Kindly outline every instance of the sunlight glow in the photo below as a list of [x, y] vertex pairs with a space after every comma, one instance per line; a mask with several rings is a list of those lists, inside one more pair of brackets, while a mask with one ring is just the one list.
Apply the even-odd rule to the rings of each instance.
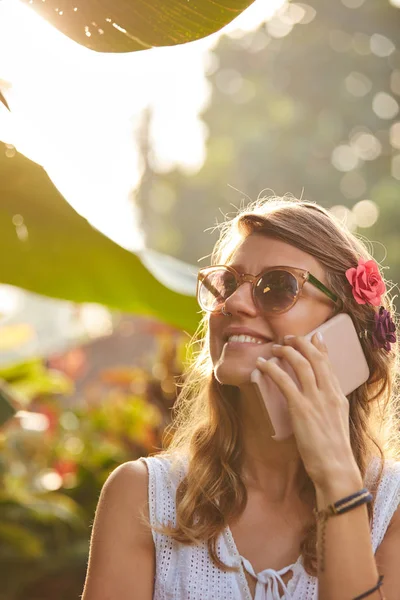
[[257, 0], [238, 18], [221, 31], [205, 39], [181, 46], [158, 48], [126, 54], [105, 54], [92, 52], [70, 40], [17, 0], [1, 0], [0, 5], [0, 88], [10, 105], [11, 114], [0, 104], [0, 139], [15, 146], [18, 150], [44, 167], [54, 183], [71, 205], [97, 228], [122, 246], [134, 250], [141, 248], [143, 241], [136, 222], [132, 193], [140, 185], [143, 169], [139, 140], [144, 131], [144, 110], [149, 109], [149, 137], [153, 146], [152, 166], [164, 171], [178, 167], [189, 172], [196, 172], [204, 163], [207, 132], [198, 114], [209, 101], [210, 90], [204, 74], [209, 52], [224, 32], [235, 37], [255, 28], [272, 16], [284, 0]]

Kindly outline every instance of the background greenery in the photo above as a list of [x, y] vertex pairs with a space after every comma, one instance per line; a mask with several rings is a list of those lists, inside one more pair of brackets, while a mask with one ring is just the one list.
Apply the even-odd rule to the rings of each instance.
[[[202, 116], [208, 130], [207, 158], [201, 171], [189, 177], [178, 170], [165, 174], [155, 172], [151, 167], [151, 149], [144, 183], [139, 200], [143, 217], [142, 223], [150, 246], [175, 255], [193, 263], [210, 252], [217, 233], [199, 234], [224, 218], [220, 213], [231, 213], [248, 198], [255, 200], [264, 189], [266, 195], [288, 193], [315, 201], [328, 208], [341, 204], [350, 209], [360, 200], [371, 199], [380, 211], [375, 226], [366, 229], [359, 227], [357, 233], [384, 244], [388, 254], [385, 264], [391, 267], [389, 275], [395, 282], [400, 282], [400, 239], [398, 234], [400, 222], [399, 188], [400, 172], [400, 131], [398, 105], [400, 93], [400, 10], [385, 0], [349, 0], [334, 3], [310, 0], [305, 4], [290, 3], [287, 9], [265, 26], [239, 39], [223, 38], [214, 50], [208, 76], [212, 92], [210, 104]], [[379, 244], [375, 248], [378, 261], [385, 256]]]
[[186, 336], [164, 326], [150, 323], [148, 327], [157, 341], [157, 351], [152, 355], [152, 371], [136, 366], [102, 369], [96, 378], [79, 390], [79, 402], [68, 401], [78, 383], [82, 368], [90, 355], [89, 348], [79, 349], [79, 360], [69, 361], [74, 367], [54, 369], [55, 364], [62, 365], [62, 360], [35, 360], [0, 370], [0, 377], [21, 400], [25, 410], [17, 420], [10, 421], [0, 432], [0, 544], [1, 600], [72, 600], [82, 593], [89, 547], [90, 529], [100, 490], [110, 472], [121, 463], [155, 451], [161, 447], [161, 438], [165, 427], [169, 422], [182, 367]]

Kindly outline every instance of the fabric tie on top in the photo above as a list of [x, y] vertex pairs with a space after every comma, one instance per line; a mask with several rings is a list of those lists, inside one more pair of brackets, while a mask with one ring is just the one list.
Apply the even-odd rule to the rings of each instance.
[[[282, 580], [281, 576], [291, 570], [294, 572], [295, 565], [293, 564], [278, 571], [271, 569], [266, 569], [256, 574], [251, 564], [248, 560], [241, 556], [244, 567], [248, 573], [254, 577], [257, 581], [254, 600], [281, 600], [281, 598], [285, 598], [285, 600], [290, 600], [291, 597], [286, 586]], [[279, 583], [282, 585], [284, 596], [281, 596], [279, 590]]]

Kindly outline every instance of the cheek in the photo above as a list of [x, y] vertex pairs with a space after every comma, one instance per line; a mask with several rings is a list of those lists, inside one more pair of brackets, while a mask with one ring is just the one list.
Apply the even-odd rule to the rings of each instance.
[[218, 316], [214, 315], [210, 315], [209, 320], [208, 343], [210, 355], [214, 365], [220, 356], [222, 348], [222, 341], [221, 343], [222, 335], [221, 328], [219, 322]]
[[274, 336], [282, 342], [284, 335], [305, 335], [317, 327], [328, 319], [333, 315], [332, 308], [322, 303], [314, 304], [311, 308], [308, 302], [303, 302], [299, 301], [291, 310], [275, 319], [271, 326], [274, 332]]

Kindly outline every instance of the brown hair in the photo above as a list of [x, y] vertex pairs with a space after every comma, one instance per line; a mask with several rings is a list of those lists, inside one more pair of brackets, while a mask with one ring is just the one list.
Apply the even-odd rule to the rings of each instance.
[[[238, 570], [224, 564], [217, 555], [217, 539], [225, 528], [244, 511], [247, 500], [246, 489], [242, 478], [243, 448], [240, 423], [238, 417], [238, 388], [220, 385], [215, 379], [208, 349], [208, 317], [205, 315], [195, 340], [197, 348], [180, 395], [176, 403], [174, 420], [166, 434], [168, 449], [162, 454], [173, 457], [184, 456], [189, 460], [187, 472], [177, 489], [176, 506], [176, 527], [166, 525], [156, 528], [185, 545], [206, 541], [212, 561], [222, 570]], [[328, 287], [343, 300], [343, 311], [349, 313], [358, 331], [368, 329], [374, 319], [375, 309], [370, 305], [356, 304], [345, 276], [346, 270], [357, 265], [359, 258], [370, 259], [366, 246], [330, 213], [316, 204], [294, 199], [274, 197], [257, 201], [221, 226], [221, 234], [212, 254], [212, 264], [224, 264], [245, 237], [257, 233], [281, 240], [314, 256], [325, 267]], [[398, 398], [395, 378], [398, 358], [397, 345], [392, 346], [392, 352], [373, 348], [370, 338], [362, 341], [371, 374], [369, 380], [349, 395], [350, 409], [350, 436], [353, 453], [363, 479], [372, 456], [377, 455], [382, 459], [378, 477], [370, 488], [375, 500], [377, 487], [381, 479], [384, 459], [400, 457], [400, 448], [397, 432]], [[312, 575], [317, 574], [316, 545], [317, 529], [315, 523], [304, 532], [301, 550], [306, 570]], [[304, 490], [311, 491], [315, 502], [315, 486], [304, 469]], [[382, 304], [394, 314], [391, 297], [386, 292]], [[368, 517], [372, 520], [373, 506], [372, 502], [368, 507]]]

